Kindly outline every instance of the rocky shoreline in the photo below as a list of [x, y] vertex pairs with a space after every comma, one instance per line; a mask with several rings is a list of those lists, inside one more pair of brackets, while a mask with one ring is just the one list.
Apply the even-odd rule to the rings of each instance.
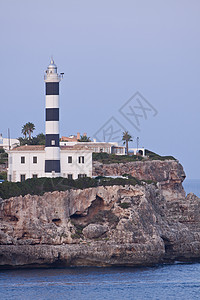
[[0, 200], [0, 268], [36, 267], [57, 266], [147, 266], [180, 260], [185, 261], [199, 260], [200, 256], [200, 199], [191, 193], [186, 198], [182, 184], [185, 174], [181, 165], [176, 161], [149, 161], [145, 162], [135, 162], [123, 164], [103, 165], [95, 162], [93, 171], [100, 175], [112, 175], [128, 173], [141, 180], [153, 180], [158, 184], [146, 184], [133, 186], [129, 185], [121, 186], [102, 186], [78, 190], [73, 190], [58, 192], [46, 193], [42, 196], [29, 195]]

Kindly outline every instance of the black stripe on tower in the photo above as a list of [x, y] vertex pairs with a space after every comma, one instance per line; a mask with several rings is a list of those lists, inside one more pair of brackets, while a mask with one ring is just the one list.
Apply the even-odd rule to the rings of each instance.
[[59, 108], [46, 108], [46, 121], [59, 121]]
[[46, 82], [46, 95], [59, 95], [59, 82]]
[[51, 173], [53, 171], [56, 173], [60, 173], [60, 160], [45, 160], [45, 173]]
[[45, 147], [59, 147], [59, 134], [46, 134], [45, 137]]

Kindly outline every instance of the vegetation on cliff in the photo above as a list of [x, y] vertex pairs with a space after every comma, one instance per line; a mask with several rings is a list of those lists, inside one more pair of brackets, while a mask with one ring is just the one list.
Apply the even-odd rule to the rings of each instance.
[[177, 160], [172, 156], [161, 156], [151, 151], [146, 149], [145, 151], [145, 155], [151, 160], [162, 160], [160, 161], [169, 160]]
[[93, 153], [93, 161], [98, 161], [104, 164], [119, 163], [123, 163], [135, 161], [141, 160], [145, 159], [141, 156], [132, 155], [130, 156], [126, 155], [122, 155], [110, 154], [102, 152], [103, 153]]
[[3, 148], [0, 148], [0, 164], [6, 164], [8, 160], [8, 155]]
[[[131, 185], [143, 185], [146, 180], [142, 181], [129, 175], [128, 177], [122, 178], [112, 178], [104, 177], [100, 176], [95, 178], [81, 178], [74, 180], [60, 177], [56, 178], [35, 178], [29, 179], [23, 182], [3, 182], [0, 186], [0, 198], [4, 199], [8, 199], [8, 198], [22, 195], [23, 196], [27, 194], [36, 195], [41, 195], [46, 192], [61, 191], [72, 189], [83, 189], [91, 187], [103, 186], [124, 185], [130, 184]], [[146, 183], [153, 183], [153, 181], [146, 181]]]
[[93, 161], [97, 161], [103, 163], [103, 164], [122, 163], [132, 162], [136, 161], [149, 160], [162, 160], [160, 161], [169, 160], [177, 160], [172, 156], [161, 156], [151, 151], [147, 150], [145, 150], [145, 157], [143, 157], [139, 155], [120, 155], [104, 153], [93, 153]]

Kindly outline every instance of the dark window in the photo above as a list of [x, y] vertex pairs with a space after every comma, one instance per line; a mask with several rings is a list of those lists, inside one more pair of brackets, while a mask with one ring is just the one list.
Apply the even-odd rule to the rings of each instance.
[[33, 174], [32, 177], [33, 178], [38, 178], [38, 175], [37, 174]]
[[26, 174], [25, 176], [25, 174], [21, 174], [20, 176], [20, 180], [21, 182], [25, 181]]
[[72, 163], [72, 156], [68, 156], [68, 163]]
[[37, 157], [35, 155], [33, 158], [33, 163], [36, 164], [37, 164]]
[[68, 174], [68, 179], [73, 179], [73, 174]]
[[84, 156], [79, 156], [78, 159], [79, 164], [80, 163], [84, 163]]
[[[46, 134], [46, 138], [44, 139], [46, 139], [45, 146], [48, 147], [53, 147], [51, 146], [55, 147], [59, 147], [59, 134]], [[52, 143], [53, 140], [53, 145]]]
[[78, 178], [83, 178], [88, 176], [85, 174], [78, 174]]
[[23, 156], [21, 156], [21, 164], [25, 164], [25, 157]]

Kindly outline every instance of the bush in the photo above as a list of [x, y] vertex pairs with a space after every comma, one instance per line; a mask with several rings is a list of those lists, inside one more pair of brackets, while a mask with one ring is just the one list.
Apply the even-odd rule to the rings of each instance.
[[145, 151], [145, 155], [149, 157], [150, 160], [163, 160], [161, 161], [166, 160], [177, 160], [172, 156], [161, 156], [151, 151], [146, 149]]
[[0, 186], [0, 198], [7, 199], [11, 197], [29, 194], [34, 195], [42, 195], [46, 192], [61, 191], [72, 189], [83, 189], [91, 187], [104, 186], [123, 185], [135, 185], [137, 184], [142, 186], [143, 182], [129, 175], [130, 177], [129, 179], [123, 178], [117, 178], [103, 177], [98, 179], [96, 178], [88, 178], [90, 177], [76, 179], [76, 180], [65, 178], [60, 177], [54, 178], [36, 178], [28, 179], [23, 182], [3, 182]]
[[94, 161], [98, 161], [104, 164], [119, 163], [129, 162], [136, 161], [140, 160], [140, 161], [144, 159], [142, 156], [134, 155], [120, 155], [104, 153], [93, 153], [93, 159]]
[[0, 148], [0, 164], [6, 164], [8, 160], [8, 155], [3, 148]]
[[5, 171], [1, 172], [0, 173], [0, 179], [7, 180], [7, 172]]
[[126, 209], [130, 207], [130, 203], [124, 202], [122, 203], [120, 203], [119, 206], [124, 209]]
[[[123, 163], [137, 161], [141, 161], [145, 159], [144, 157], [137, 155], [120, 155], [104, 153], [93, 153], [93, 159], [94, 161], [98, 161], [104, 164], [119, 163]], [[172, 156], [161, 156], [151, 151], [147, 150], [145, 150], [145, 155], [151, 160], [174, 160], [176, 159]]]

